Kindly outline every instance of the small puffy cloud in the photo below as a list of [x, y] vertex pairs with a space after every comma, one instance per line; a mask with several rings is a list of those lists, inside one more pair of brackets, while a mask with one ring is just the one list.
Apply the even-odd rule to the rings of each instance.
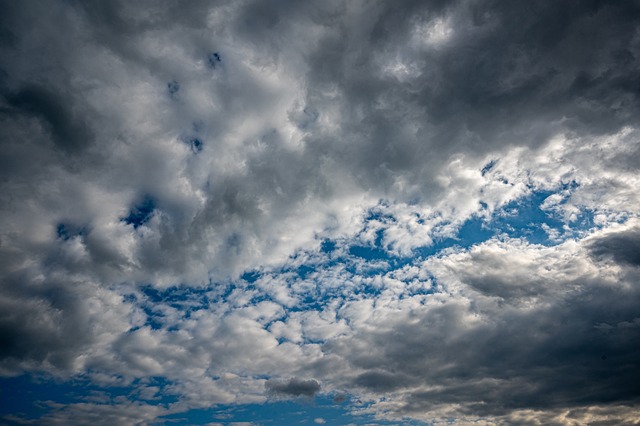
[[314, 379], [300, 379], [295, 377], [288, 380], [282, 379], [271, 379], [265, 382], [265, 387], [268, 393], [275, 396], [289, 396], [298, 397], [296, 396], [312, 397], [321, 390], [320, 383]]

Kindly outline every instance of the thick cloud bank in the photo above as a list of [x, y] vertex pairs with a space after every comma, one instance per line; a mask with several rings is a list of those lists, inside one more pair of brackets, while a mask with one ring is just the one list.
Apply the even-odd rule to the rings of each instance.
[[[39, 402], [38, 414], [3, 410], [1, 420], [8, 424], [157, 424], [188, 411], [329, 395], [357, 418], [461, 424], [636, 424], [640, 400], [640, 189], [640, 2], [559, 1], [545, 2], [475, 1], [159, 2], [1, 1], [0, 32], [0, 371], [0, 384], [20, 375], [99, 388], [77, 400]], [[132, 389], [127, 395], [115, 395], [115, 387]]]

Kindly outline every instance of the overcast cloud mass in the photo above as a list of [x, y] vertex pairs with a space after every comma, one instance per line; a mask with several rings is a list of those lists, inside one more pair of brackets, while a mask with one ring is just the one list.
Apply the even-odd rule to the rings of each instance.
[[640, 1], [557, 1], [123, 1], [1, 1], [0, 28], [0, 396], [0, 423], [50, 425], [287, 424], [277, 406], [309, 424], [638, 425], [640, 396]]

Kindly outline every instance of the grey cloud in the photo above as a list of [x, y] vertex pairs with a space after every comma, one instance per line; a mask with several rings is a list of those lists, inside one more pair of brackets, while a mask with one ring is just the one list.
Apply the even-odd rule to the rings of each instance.
[[68, 153], [76, 153], [83, 150], [92, 143], [93, 134], [80, 117], [74, 117], [70, 108], [71, 100], [50, 92], [40, 87], [34, 86], [24, 88], [16, 93], [5, 95], [10, 105], [17, 109], [16, 113], [32, 115], [41, 120], [44, 125], [50, 129], [53, 139], [57, 147]]
[[322, 389], [319, 382], [313, 379], [307, 379], [307, 380], [294, 377], [288, 380], [280, 379], [271, 379], [265, 382], [265, 387], [268, 393], [273, 395], [290, 396], [296, 396], [312, 397]]
[[398, 389], [398, 388], [409, 387], [414, 380], [408, 377], [403, 377], [402, 374], [396, 374], [385, 371], [377, 371], [373, 370], [361, 374], [355, 379], [354, 384], [357, 386], [361, 386], [369, 390], [382, 393]]
[[[305, 300], [305, 288], [335, 299], [332, 314], [300, 325], [296, 343], [281, 343], [260, 320], [242, 316], [261, 289], [239, 286], [225, 301], [226, 286], [245, 271], [287, 263], [301, 249], [313, 251], [326, 236], [335, 237], [346, 254], [350, 238], [363, 233], [362, 216], [382, 199], [396, 215], [396, 237], [391, 236], [391, 221], [378, 224], [391, 245], [418, 235], [405, 252], [430, 241], [435, 228], [421, 228], [415, 216], [456, 224], [478, 212], [483, 189], [494, 191], [495, 204], [520, 195], [511, 185], [532, 188], [532, 175], [555, 189], [578, 175], [569, 205], [612, 213], [636, 211], [637, 132], [618, 137], [622, 129], [638, 126], [638, 2], [573, 2], [442, 1], [376, 2], [177, 2], [32, 2], [3, 2], [0, 33], [0, 121], [0, 361], [3, 374], [44, 371], [69, 374], [89, 369], [130, 378], [158, 374], [186, 383], [210, 368], [217, 373], [247, 372], [250, 384], [227, 378], [225, 393], [212, 386], [219, 401], [236, 401], [247, 395], [312, 396], [320, 391], [320, 381], [300, 379], [257, 381], [256, 377], [314, 376], [329, 388], [371, 395], [393, 394], [397, 403], [390, 412], [417, 417], [458, 404], [459, 413], [504, 416], [508, 423], [523, 410], [576, 409], [619, 402], [638, 404], [637, 365], [631, 343], [636, 339], [638, 229], [596, 235], [583, 244], [594, 263], [567, 249], [538, 257], [534, 248], [523, 254], [512, 240], [499, 257], [495, 242], [448, 264], [444, 255], [421, 266], [421, 282], [432, 274], [442, 292], [424, 297], [416, 308], [402, 281], [392, 292], [381, 278], [380, 302], [364, 308], [368, 296], [351, 294], [370, 279], [345, 270], [282, 285], [282, 300]], [[202, 287], [220, 297], [202, 298], [209, 308], [188, 313], [158, 304], [176, 329], [149, 330], [146, 313], [122, 295], [136, 293], [140, 284], [160, 289], [178, 285]], [[558, 169], [548, 166], [550, 136], [567, 135]], [[153, 215], [132, 216], [143, 196], [154, 200]], [[375, 311], [384, 321], [359, 322], [359, 309]], [[482, 175], [488, 157], [497, 161]], [[612, 267], [619, 283], [607, 279]], [[506, 158], [521, 146], [524, 154]], [[57, 235], [60, 224], [72, 231]]]
[[635, 266], [640, 266], [640, 230], [636, 229], [632, 229], [619, 232], [613, 232], [602, 237], [592, 240], [588, 247], [592, 255], [597, 259], [603, 260], [610, 259], [619, 264]]
[[[310, 87], [308, 95], [309, 104], [317, 100], [319, 112], [330, 103], [321, 93], [325, 84], [335, 85], [340, 92], [341, 132], [331, 147], [351, 162], [356, 159], [354, 175], [362, 174], [361, 184], [386, 186], [395, 174], [404, 173], [415, 181], [428, 182], [429, 170], [437, 169], [439, 160], [463, 146], [467, 152], [482, 152], [511, 144], [538, 145], [558, 131], [574, 131], [588, 134], [612, 132], [627, 124], [634, 124], [634, 112], [638, 107], [634, 64], [637, 60], [632, 53], [637, 42], [633, 21], [639, 10], [635, 3], [613, 5], [558, 2], [551, 5], [530, 5], [531, 10], [506, 2], [458, 3], [440, 11], [429, 3], [422, 2], [401, 8], [382, 4], [374, 28], [367, 26], [371, 21], [358, 22], [359, 30], [377, 37], [357, 39], [356, 32], [330, 33], [311, 57]], [[409, 29], [415, 26], [415, 17], [421, 15], [428, 21], [439, 16], [451, 17], [452, 38], [440, 49], [411, 48]], [[417, 67], [416, 76], [407, 84], [381, 75], [380, 66], [398, 57]], [[317, 138], [312, 148], [319, 151], [323, 145]], [[434, 189], [425, 183], [424, 196]], [[620, 56], [626, 58], [623, 66], [617, 62]], [[345, 138], [350, 141], [346, 147], [341, 143]]]
[[[87, 345], [89, 335], [83, 322], [77, 321], [79, 304], [76, 295], [60, 285], [46, 285], [35, 287], [23, 277], [15, 276], [3, 283], [2, 317], [0, 321], [0, 338], [2, 342], [0, 354], [3, 366], [18, 366], [22, 363], [45, 363], [63, 371], [69, 368], [79, 348]], [[67, 341], [66, 335], [75, 335], [74, 341]]]
[[0, 317], [0, 339], [2, 343], [0, 353], [0, 369], [4, 374], [36, 368], [46, 368], [50, 371], [65, 375], [77, 368], [82, 368], [82, 363], [78, 364], [78, 357], [91, 346], [95, 349], [101, 344], [100, 339], [109, 339], [111, 335], [118, 335], [129, 328], [130, 307], [121, 303], [120, 298], [109, 291], [97, 289], [95, 284], [90, 282], [61, 280], [53, 274], [44, 281], [33, 275], [33, 270], [25, 269], [3, 277], [1, 284], [2, 296], [0, 300], [2, 307]]

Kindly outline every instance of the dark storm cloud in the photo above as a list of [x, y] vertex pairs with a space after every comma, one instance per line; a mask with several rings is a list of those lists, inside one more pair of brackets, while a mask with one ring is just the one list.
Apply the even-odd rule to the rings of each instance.
[[80, 117], [75, 117], [70, 108], [70, 100], [66, 99], [48, 91], [41, 87], [33, 86], [21, 89], [17, 92], [5, 96], [9, 104], [15, 108], [15, 112], [33, 116], [40, 120], [51, 132], [54, 143], [62, 150], [69, 153], [76, 153], [90, 144], [93, 136], [90, 130]]
[[[384, 352], [396, 360], [407, 360], [405, 365], [393, 365], [405, 374], [421, 377], [426, 384], [447, 384], [430, 391], [412, 393], [406, 402], [406, 410], [418, 412], [434, 408], [441, 404], [461, 403], [469, 415], [500, 415], [516, 409], [553, 409], [565, 407], [605, 404], [615, 401], [637, 403], [640, 392], [638, 384], [630, 377], [638, 373], [640, 367], [634, 359], [634, 348], [630, 342], [637, 333], [633, 328], [616, 330], [608, 334], [597, 328], [597, 322], [606, 321], [614, 324], [630, 320], [638, 300], [637, 292], [621, 294], [592, 284], [583, 296], [561, 301], [551, 309], [541, 309], [529, 314], [521, 313], [502, 315], [492, 311], [493, 318], [487, 326], [473, 327], [468, 331], [460, 333], [461, 324], [453, 318], [432, 334], [401, 326], [396, 331], [421, 336], [425, 343], [421, 345], [413, 339], [406, 343], [386, 344]], [[616, 314], [609, 312], [608, 304], [591, 302], [595, 298], [615, 303], [621, 308]], [[442, 344], [434, 346], [428, 343], [442, 341]], [[422, 350], [421, 357], [410, 356]]]
[[621, 232], [613, 232], [602, 237], [592, 241], [589, 246], [591, 253], [596, 259], [603, 260], [610, 260], [623, 265], [640, 266], [640, 229], [632, 229]]
[[383, 393], [407, 386], [413, 381], [408, 377], [404, 377], [400, 374], [395, 374], [384, 371], [378, 371], [372, 370], [362, 374], [357, 377], [353, 383], [357, 386], [361, 386], [373, 391]]
[[284, 380], [272, 379], [265, 382], [265, 387], [268, 393], [273, 395], [288, 396], [292, 396], [296, 397], [301, 396], [308, 397], [312, 397], [322, 389], [318, 381], [311, 379], [306, 380], [294, 377], [288, 380]]
[[[76, 358], [82, 350], [86, 350], [100, 336], [103, 326], [107, 329], [112, 325], [107, 317], [101, 315], [107, 312], [92, 312], [91, 304], [100, 311], [100, 299], [93, 284], [82, 282], [68, 282], [52, 277], [43, 282], [32, 275], [34, 271], [22, 270], [4, 277], [1, 284], [2, 296], [0, 300], [0, 369], [4, 373], [26, 369], [34, 365], [46, 365], [55, 370], [63, 372], [73, 369]], [[120, 323], [126, 318], [116, 318], [126, 312], [113, 305], [104, 309], [115, 309], [115, 322]]]

